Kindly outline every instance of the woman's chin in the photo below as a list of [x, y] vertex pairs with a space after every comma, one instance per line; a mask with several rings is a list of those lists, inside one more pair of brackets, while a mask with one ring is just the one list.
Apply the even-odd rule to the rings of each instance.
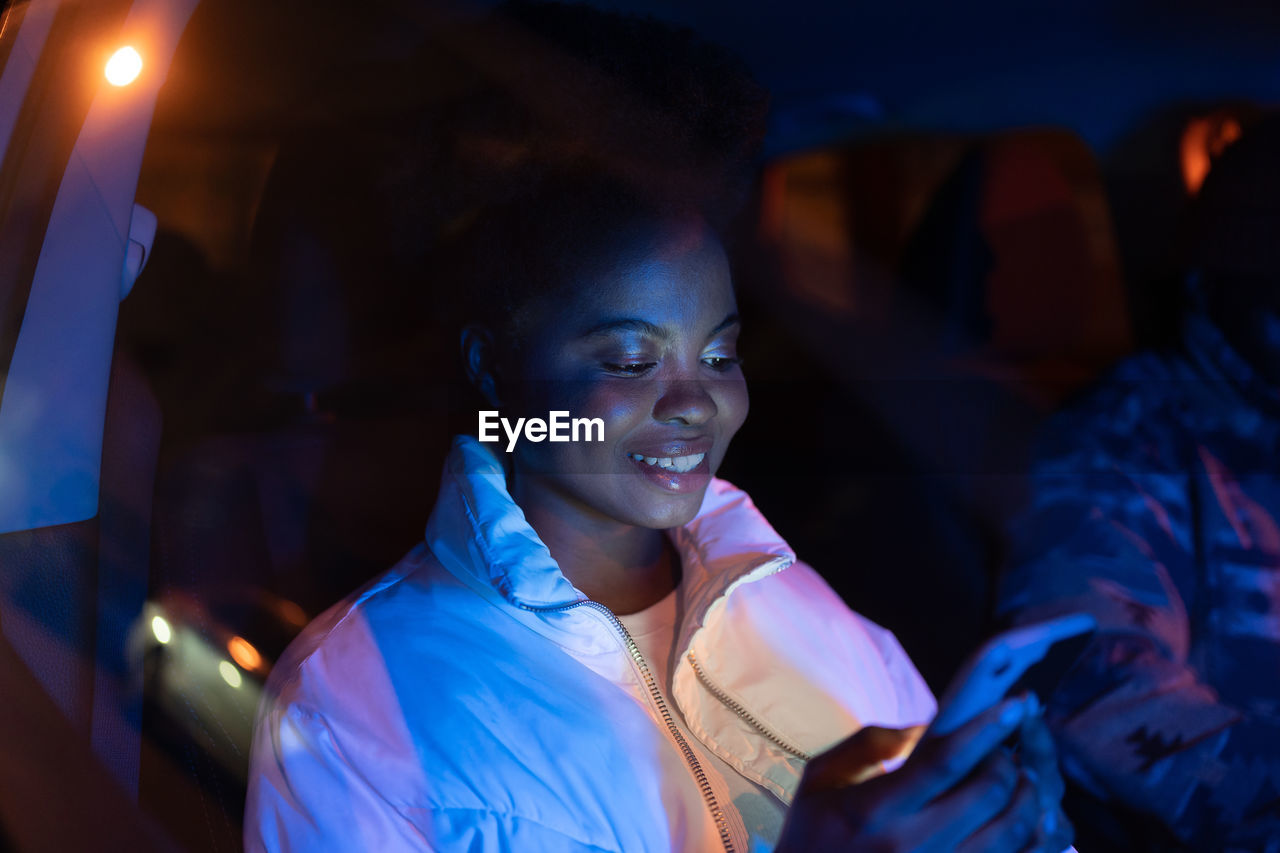
[[566, 503], [632, 526], [653, 529], [666, 529], [687, 524], [699, 513], [711, 476], [700, 472], [683, 475], [678, 489], [671, 489], [646, 477], [638, 476], [632, 471], [613, 475], [587, 474], [571, 474], [550, 478], [527, 477], [527, 482], [537, 483], [549, 492], [557, 492], [570, 500]]
[[696, 517], [701, 507], [707, 484], [704, 484], [699, 490], [684, 492], [678, 495], [668, 495], [645, 499], [638, 499], [629, 503], [632, 524], [653, 529], [667, 529], [686, 525]]

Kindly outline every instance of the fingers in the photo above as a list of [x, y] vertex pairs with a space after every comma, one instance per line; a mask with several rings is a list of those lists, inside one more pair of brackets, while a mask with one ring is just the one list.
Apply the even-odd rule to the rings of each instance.
[[1036, 712], [1024, 719], [1019, 736], [1022, 763], [1037, 784], [1043, 807], [1047, 809], [1059, 803], [1066, 789], [1060, 772], [1055, 744], [1042, 714]]
[[1074, 837], [1074, 829], [1061, 808], [1061, 800], [1066, 790], [1057, 757], [1056, 747], [1042, 712], [1028, 716], [1024, 721], [1019, 736], [1024, 773], [1031, 778], [1036, 787], [1041, 813], [1038, 849], [1058, 853], [1070, 846]]
[[942, 837], [959, 840], [968, 838], [1004, 812], [1024, 780], [1011, 756], [1001, 749], [986, 759], [975, 773], [961, 785], [946, 793], [920, 812], [921, 823], [928, 832], [927, 837], [932, 838]]
[[971, 835], [956, 848], [956, 853], [1015, 853], [1036, 844], [1041, 812], [1035, 787], [1029, 778], [1023, 774], [1018, 777], [1018, 782], [1011, 799], [1002, 811]]
[[[832, 822], [820, 818], [838, 815], [842, 833], [861, 839], [892, 839], [905, 849], [951, 851], [956, 849], [1018, 851], [1029, 846], [1045, 850], [1072, 831], [1058, 808], [1062, 785], [1053, 743], [1039, 715], [1040, 705], [1033, 697], [1022, 696], [1000, 703], [948, 735], [927, 734], [911, 752], [924, 727], [900, 730], [869, 726], [809, 762], [792, 808], [806, 813], [808, 835], [824, 836], [819, 830]], [[1030, 739], [1022, 748], [1029, 764], [1021, 771], [1010, 752], [1000, 745], [1016, 731]], [[880, 776], [881, 763], [911, 751], [898, 772]]]
[[1058, 804], [1053, 809], [1042, 812], [1037, 834], [1039, 841], [1037, 849], [1046, 853], [1060, 853], [1070, 847], [1074, 841], [1074, 828]]
[[828, 790], [860, 783], [883, 772], [882, 763], [902, 756], [912, 750], [925, 731], [925, 726], [917, 726], [904, 729], [895, 729], [876, 726], [866, 726], [844, 741], [811, 759], [806, 767], [799, 789], [805, 791]]
[[925, 737], [897, 773], [884, 777], [883, 782], [897, 789], [902, 807], [908, 811], [916, 811], [960, 782], [1013, 732], [1020, 727], [1026, 717], [1036, 708], [1026, 696], [1002, 701], [949, 735]]

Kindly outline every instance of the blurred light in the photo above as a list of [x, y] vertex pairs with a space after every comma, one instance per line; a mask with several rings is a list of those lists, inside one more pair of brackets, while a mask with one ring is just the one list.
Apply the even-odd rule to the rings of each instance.
[[171, 627], [168, 623], [162, 616], [156, 615], [151, 621], [151, 626], [152, 632], [158, 642], [162, 644], [166, 644], [170, 642], [172, 635]]
[[1222, 112], [1194, 118], [1185, 125], [1180, 143], [1180, 154], [1184, 185], [1189, 195], [1196, 195], [1216, 160], [1225, 150], [1242, 135], [1242, 126], [1235, 116]]
[[239, 636], [234, 636], [227, 643], [228, 651], [232, 659], [242, 668], [246, 670], [256, 670], [262, 663], [262, 657], [253, 645]]
[[125, 46], [118, 49], [109, 59], [105, 68], [105, 75], [108, 82], [117, 87], [122, 87], [130, 84], [138, 77], [142, 69], [142, 59], [139, 53], [131, 46]]
[[296, 628], [301, 628], [305, 626], [308, 620], [306, 615], [302, 608], [297, 604], [291, 601], [285, 600], [281, 600], [278, 605], [278, 611], [283, 620]]
[[223, 660], [218, 663], [219, 673], [227, 684], [234, 688], [240, 688], [242, 680], [239, 670], [229, 661]]

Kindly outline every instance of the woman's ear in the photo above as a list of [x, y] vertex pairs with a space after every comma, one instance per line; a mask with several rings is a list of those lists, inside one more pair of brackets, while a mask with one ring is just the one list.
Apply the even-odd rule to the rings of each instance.
[[460, 343], [464, 369], [469, 380], [489, 404], [497, 409], [501, 405], [497, 389], [499, 373], [497, 365], [497, 354], [492, 333], [487, 327], [472, 324], [464, 327], [460, 334]]

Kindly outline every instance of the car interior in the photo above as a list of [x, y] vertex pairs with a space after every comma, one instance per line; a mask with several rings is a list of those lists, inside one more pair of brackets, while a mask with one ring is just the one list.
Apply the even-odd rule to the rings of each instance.
[[[476, 8], [437, 3], [264, 3], [259, 0], [13, 0], [0, 23], [0, 696], [0, 838], [14, 849], [161, 849], [238, 850], [253, 718], [270, 665], [309, 620], [393, 564], [421, 538], [455, 422], [454, 347], [427, 269], [403, 270], [391, 260], [399, 234], [370, 183], [385, 125], [462, 86], [446, 73], [409, 92], [382, 84], [413, 60], [428, 30]], [[1002, 527], [1019, 506], [1036, 426], [1125, 354], [1159, 339], [1178, 307], [1167, 254], [1186, 198], [1176, 148], [1190, 119], [1280, 98], [1280, 79], [1262, 90], [1247, 56], [1210, 86], [1165, 86], [1123, 106], [1131, 130], [1105, 146], [1063, 112], [1008, 107], [955, 120], [956, 105], [907, 116], [864, 91], [840, 100], [781, 89], [755, 187], [730, 236], [753, 412], [719, 474], [750, 492], [784, 537], [858, 611], [893, 630], [935, 692], [993, 629], [993, 580], [1002, 560]], [[736, 14], [723, 2], [695, 12], [639, 0], [605, 5], [704, 25]], [[718, 34], [740, 45], [766, 44], [767, 17], [724, 25]], [[461, 46], [436, 67], [483, 62], [476, 46]], [[814, 2], [792, 33], [820, 27], [825, 4]], [[137, 45], [142, 71], [130, 72], [121, 45]], [[778, 58], [755, 53], [757, 68], [777, 68]], [[122, 86], [102, 74], [123, 62]]]

